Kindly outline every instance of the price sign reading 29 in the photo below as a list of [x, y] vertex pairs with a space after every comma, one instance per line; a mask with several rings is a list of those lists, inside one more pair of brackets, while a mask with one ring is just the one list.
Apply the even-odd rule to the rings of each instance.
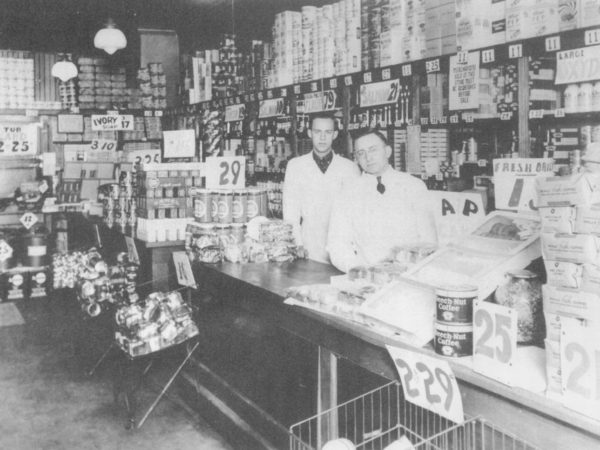
[[245, 157], [210, 157], [206, 159], [206, 187], [210, 189], [236, 189], [245, 187]]
[[461, 395], [453, 372], [446, 361], [395, 347], [387, 346], [388, 350], [394, 362], [400, 378], [405, 396], [410, 402], [434, 412], [457, 423], [463, 422], [464, 418]]

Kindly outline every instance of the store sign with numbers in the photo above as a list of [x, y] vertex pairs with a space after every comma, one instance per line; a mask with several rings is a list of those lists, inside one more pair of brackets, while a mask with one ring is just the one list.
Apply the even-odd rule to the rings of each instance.
[[449, 109], [454, 110], [477, 109], [479, 106], [479, 69], [480, 55], [478, 51], [476, 52], [462, 52], [450, 57], [449, 84]]
[[563, 84], [578, 83], [588, 81], [594, 81], [600, 79], [600, 45], [587, 47], [557, 52], [556, 56], [557, 62], [557, 66], [555, 84]]
[[237, 104], [235, 105], [230, 105], [225, 107], [225, 122], [239, 121], [245, 119], [245, 104]]
[[399, 79], [390, 80], [367, 84], [360, 85], [360, 107], [367, 107], [388, 104], [394, 104], [398, 102], [400, 91], [400, 82]]
[[132, 115], [106, 114], [108, 115], [91, 115], [92, 131], [134, 131], [134, 116]]
[[38, 136], [39, 124], [35, 123], [28, 123], [24, 124], [14, 123], [0, 123], [0, 157], [31, 156], [36, 155], [38, 151]]
[[284, 114], [284, 98], [276, 98], [272, 99], [261, 100], [259, 104], [259, 118], [263, 118], [274, 117], [279, 116]]
[[337, 96], [336, 92], [333, 89], [319, 92], [308, 93], [304, 95], [303, 108], [302, 112], [306, 114], [311, 113], [334, 110], [336, 106]]
[[554, 170], [554, 161], [550, 158], [512, 158], [508, 159], [493, 159], [495, 198], [495, 205], [496, 209], [519, 211], [528, 211], [535, 210], [537, 197], [535, 186], [535, 181], [536, 177], [545, 176], [553, 176]]
[[23, 225], [28, 230], [32, 227], [38, 222], [38, 218], [37, 215], [36, 215], [31, 212], [26, 212], [20, 219], [20, 221]]
[[388, 345], [387, 348], [398, 372], [406, 399], [412, 403], [438, 414], [457, 423], [464, 422], [462, 399], [455, 376], [448, 363], [440, 359]]
[[206, 188], [211, 189], [240, 189], [245, 187], [245, 157], [208, 157], [205, 162], [206, 166]]

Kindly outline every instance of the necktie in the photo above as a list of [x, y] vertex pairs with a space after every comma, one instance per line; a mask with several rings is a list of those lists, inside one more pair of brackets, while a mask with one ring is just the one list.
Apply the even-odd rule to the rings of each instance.
[[385, 191], [385, 186], [381, 181], [381, 176], [377, 176], [377, 191], [381, 194], [383, 194]]

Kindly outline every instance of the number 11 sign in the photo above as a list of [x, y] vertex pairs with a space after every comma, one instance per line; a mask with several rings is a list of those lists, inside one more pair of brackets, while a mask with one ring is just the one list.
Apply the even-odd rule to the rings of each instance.
[[238, 157], [210, 157], [206, 158], [206, 187], [209, 189], [240, 189], [245, 187], [245, 157], [242, 156]]

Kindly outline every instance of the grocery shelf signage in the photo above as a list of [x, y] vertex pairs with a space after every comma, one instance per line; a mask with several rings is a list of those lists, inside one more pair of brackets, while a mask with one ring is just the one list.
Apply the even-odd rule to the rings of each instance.
[[91, 118], [93, 131], [134, 131], [134, 119], [133, 115], [106, 114], [108, 115], [92, 115]]
[[333, 90], [327, 90], [319, 92], [310, 93], [304, 94], [303, 109], [302, 113], [312, 113], [324, 111], [329, 111], [334, 110], [336, 106], [337, 96], [336, 92]]
[[600, 79], [600, 45], [557, 52], [556, 56], [557, 60], [557, 67], [555, 84], [578, 83], [588, 81], [594, 81]]
[[552, 158], [512, 158], [510, 159], [493, 159], [495, 194], [495, 203], [496, 209], [519, 211], [528, 211], [536, 209], [537, 196], [535, 188], [535, 177], [552, 176], [554, 171], [554, 162]]
[[360, 107], [368, 107], [386, 104], [394, 104], [398, 102], [400, 90], [400, 84], [399, 79], [395, 79], [367, 84], [360, 85]]
[[276, 98], [272, 99], [261, 100], [259, 106], [259, 118], [265, 118], [278, 116], [283, 115], [284, 111], [284, 98]]
[[450, 57], [449, 84], [449, 109], [454, 110], [477, 109], [479, 106], [479, 71], [480, 55], [478, 51], [476, 52], [461, 52]]
[[466, 235], [473, 231], [483, 220], [486, 215], [482, 195], [477, 192], [461, 192], [431, 191], [432, 198], [434, 202], [434, 212], [438, 237], [438, 241], [441, 245], [455, 241], [457, 237]]
[[31, 156], [37, 154], [38, 148], [38, 131], [39, 125], [35, 123], [28, 123], [24, 124], [14, 123], [8, 123], [4, 124], [0, 123], [0, 157]]
[[234, 105], [230, 105], [225, 107], [225, 122], [240, 121], [245, 118], [245, 104], [236, 104]]

